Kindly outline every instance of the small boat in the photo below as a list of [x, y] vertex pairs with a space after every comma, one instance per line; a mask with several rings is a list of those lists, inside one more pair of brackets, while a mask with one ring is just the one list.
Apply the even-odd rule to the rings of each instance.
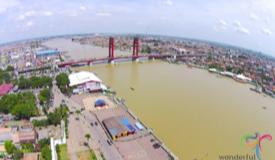
[[132, 87], [129, 88], [133, 91], [136, 90]]

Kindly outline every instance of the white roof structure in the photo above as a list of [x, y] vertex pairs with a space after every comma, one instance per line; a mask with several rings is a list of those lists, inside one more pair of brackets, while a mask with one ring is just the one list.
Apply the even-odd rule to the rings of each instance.
[[246, 81], [252, 81], [251, 78], [247, 77], [242, 74], [240, 74], [236, 76], [238, 79]]
[[69, 86], [74, 86], [82, 84], [89, 82], [102, 82], [95, 74], [91, 72], [81, 71], [82, 72], [73, 73], [69, 75], [69, 79], [70, 83]]
[[223, 71], [225, 72], [221, 72], [221, 76], [222, 75], [233, 77], [235, 74], [231, 72], [227, 71]]
[[210, 73], [211, 72], [215, 72], [215, 73], [219, 71], [215, 68], [209, 68]]

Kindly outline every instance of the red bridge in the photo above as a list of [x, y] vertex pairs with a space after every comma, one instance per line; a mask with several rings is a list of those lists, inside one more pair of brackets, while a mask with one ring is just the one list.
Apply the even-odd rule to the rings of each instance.
[[[114, 39], [115, 38], [111, 37], [109, 39], [109, 56], [104, 58], [94, 58], [77, 60], [73, 60], [65, 62], [62, 62], [58, 64], [58, 67], [62, 67], [78, 65], [89, 65], [95, 63], [105, 62], [109, 62], [109, 63], [115, 60], [119, 60], [128, 59], [136, 60], [138, 58], [143, 58], [154, 59], [152, 58], [158, 59], [174, 57], [174, 55], [168, 54], [145, 54], [139, 55], [140, 41], [138, 37], [134, 38], [133, 45], [133, 51], [132, 55], [126, 56], [119, 56], [115, 57], [115, 52], [114, 54], [115, 48], [115, 44]], [[177, 55], [177, 57], [191, 57], [206, 56], [205, 54], [201, 54], [197, 55]]]

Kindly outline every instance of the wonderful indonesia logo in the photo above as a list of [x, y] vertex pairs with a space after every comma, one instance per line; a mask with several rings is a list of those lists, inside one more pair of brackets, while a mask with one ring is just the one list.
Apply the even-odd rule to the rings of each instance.
[[272, 140], [272, 136], [269, 134], [261, 134], [257, 132], [258, 133], [252, 134], [247, 134], [241, 137], [241, 144], [246, 147], [249, 147], [255, 153], [251, 154], [243, 154], [225, 155], [219, 155], [219, 160], [266, 160], [268, 159], [264, 159], [263, 143], [265, 141], [271, 142]]
[[254, 150], [255, 151], [256, 159], [259, 160], [265, 160], [263, 159], [264, 157], [262, 145], [263, 140], [272, 141], [272, 136], [269, 134], [265, 134], [261, 135], [260, 133], [255, 133], [254, 135], [252, 134], [248, 134], [244, 135], [241, 139], [241, 143], [246, 146]]

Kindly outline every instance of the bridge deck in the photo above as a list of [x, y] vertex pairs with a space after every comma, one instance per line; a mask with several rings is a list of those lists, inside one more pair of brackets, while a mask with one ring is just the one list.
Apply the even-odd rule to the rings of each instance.
[[[146, 55], [140, 55], [136, 56], [130, 55], [132, 56], [119, 56], [111, 58], [110, 57], [100, 58], [83, 59], [81, 60], [73, 60], [65, 62], [62, 62], [58, 64], [59, 67], [63, 67], [68, 66], [80, 64], [87, 64], [99, 62], [104, 61], [111, 61], [121, 59], [128, 59], [145, 58], [155, 58], [157, 59], [162, 58], [166, 58], [174, 56], [175, 55], [168, 54], [148, 54]], [[197, 57], [206, 56], [206, 54], [192, 54], [188, 55], [176, 55], [178, 57]]]

